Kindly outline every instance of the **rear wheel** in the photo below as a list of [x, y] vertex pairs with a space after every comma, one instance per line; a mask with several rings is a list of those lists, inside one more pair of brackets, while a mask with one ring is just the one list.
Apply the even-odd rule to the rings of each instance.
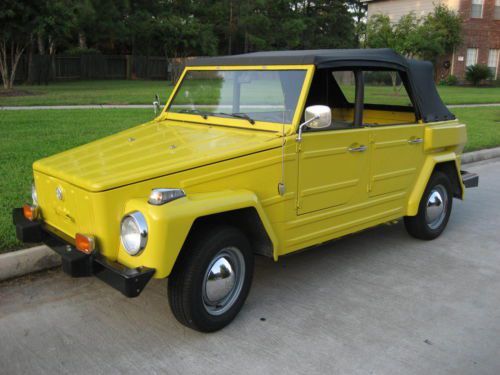
[[220, 226], [203, 232], [190, 240], [169, 278], [168, 285], [168, 294], [170, 306], [175, 317], [183, 324], [198, 331], [207, 332], [219, 330], [231, 322], [241, 309], [249, 292], [253, 274], [253, 255], [249, 242], [242, 232], [231, 226]]
[[441, 172], [434, 172], [429, 181], [425, 191], [421, 199], [418, 212], [416, 216], [408, 216], [404, 218], [405, 227], [410, 235], [419, 239], [430, 240], [437, 238], [444, 230], [448, 222], [452, 207], [452, 188], [451, 183], [447, 175]]

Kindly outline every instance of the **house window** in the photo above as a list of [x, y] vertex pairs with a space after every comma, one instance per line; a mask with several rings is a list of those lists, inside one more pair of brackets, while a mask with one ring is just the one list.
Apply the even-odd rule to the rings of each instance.
[[484, 0], [472, 0], [471, 14], [471, 18], [482, 18], [483, 14], [483, 8]]
[[500, 0], [496, 0], [495, 2], [494, 15], [494, 19], [499, 20], [500, 20]]
[[475, 65], [477, 62], [478, 53], [478, 49], [476, 48], [468, 48], [467, 51], [466, 64], [467, 68], [469, 66]]
[[488, 66], [492, 73], [492, 76], [495, 80], [497, 77], [497, 69], [499, 58], [500, 49], [490, 49], [489, 51], [488, 62]]

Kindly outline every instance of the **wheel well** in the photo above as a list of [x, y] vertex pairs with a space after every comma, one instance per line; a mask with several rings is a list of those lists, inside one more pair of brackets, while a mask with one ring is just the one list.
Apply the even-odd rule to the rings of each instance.
[[434, 171], [439, 171], [447, 175], [450, 180], [451, 184], [452, 184], [453, 196], [457, 198], [462, 198], [462, 189], [460, 184], [458, 172], [456, 168], [456, 165], [454, 161], [449, 161], [441, 163], [435, 165]]
[[236, 227], [242, 231], [247, 237], [255, 253], [273, 258], [273, 245], [255, 208], [251, 207], [245, 208], [209, 215], [197, 218], [194, 222], [189, 232], [185, 242], [195, 233], [203, 228], [204, 230], [208, 226], [212, 226], [224, 224]]

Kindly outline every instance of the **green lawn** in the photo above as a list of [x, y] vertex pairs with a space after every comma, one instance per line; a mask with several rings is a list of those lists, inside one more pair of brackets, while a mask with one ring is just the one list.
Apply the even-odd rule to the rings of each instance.
[[[35, 160], [73, 147], [152, 119], [152, 110], [128, 109], [109, 110], [44, 110], [22, 111], [0, 111], [0, 173], [1, 177], [0, 182], [0, 252], [13, 249], [19, 246], [15, 237], [10, 215], [13, 207], [18, 207], [30, 200], [30, 186], [32, 178], [31, 165]], [[457, 117], [468, 125], [468, 133], [469, 141], [465, 151], [500, 146], [500, 107], [483, 107], [481, 108], [458, 108], [453, 110]]]
[[456, 115], [458, 119], [464, 122], [467, 126], [467, 130], [468, 142], [465, 149], [466, 152], [480, 149], [497, 147], [500, 146], [500, 107], [479, 107], [477, 108], [453, 108], [451, 111]]
[[[91, 104], [151, 104], [155, 93], [159, 94], [163, 104], [172, 91], [171, 83], [165, 81], [123, 80], [110, 80], [108, 81], [80, 81], [52, 83], [47, 86], [39, 86], [17, 85], [13, 96], [7, 95], [6, 90], [0, 89], [0, 106], [37, 105]], [[446, 104], [491, 103], [500, 102], [500, 87], [479, 87], [481, 88], [450, 86], [439, 86], [438, 90]], [[368, 97], [374, 89], [379, 96], [384, 97], [391, 103], [408, 102], [404, 97], [399, 98], [394, 95], [390, 87], [372, 87], [366, 90]]]
[[151, 104], [154, 99], [154, 95], [158, 93], [162, 103], [165, 103], [172, 90], [171, 82], [161, 81], [135, 80], [103, 80], [99, 81], [79, 81], [51, 83], [47, 86], [43, 85], [21, 85], [15, 86], [15, 91], [20, 93], [16, 96], [6, 96], [6, 91], [0, 88], [0, 106], [36, 105], [103, 104]]

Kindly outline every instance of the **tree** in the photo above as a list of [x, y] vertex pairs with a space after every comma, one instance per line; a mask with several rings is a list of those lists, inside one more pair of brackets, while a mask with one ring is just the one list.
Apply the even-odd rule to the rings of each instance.
[[367, 3], [360, 0], [347, 0], [348, 9], [353, 18], [354, 22], [355, 37], [357, 42], [358, 46], [362, 46], [366, 41], [366, 25], [367, 7]]
[[61, 44], [65, 44], [70, 37], [75, 20], [75, 13], [74, 15], [75, 4], [73, 0], [45, 0], [39, 2], [39, 12], [34, 20], [34, 28], [33, 33], [36, 34], [39, 53], [43, 55], [46, 51], [46, 46], [48, 46], [48, 53], [52, 55], [56, 53], [57, 46]]
[[396, 38], [394, 30], [390, 20], [389, 16], [382, 14], [375, 14], [369, 18], [366, 28], [366, 41], [367, 47], [372, 48], [391, 48], [396, 50]]
[[434, 11], [424, 18], [420, 29], [421, 33], [421, 40], [422, 44], [420, 50], [421, 57], [435, 62], [439, 56], [448, 53], [452, 53], [454, 49], [460, 45], [462, 41], [462, 20], [460, 15], [451, 10], [444, 5], [439, 5], [434, 8]]
[[21, 57], [25, 49], [30, 43], [32, 39], [32, 31], [34, 27], [34, 20], [38, 10], [28, 0], [3, 0], [0, 4], [0, 73], [2, 77], [3, 85], [4, 89], [12, 89], [14, 82], [17, 68]]
[[446, 53], [451, 53], [461, 42], [461, 20], [460, 16], [443, 5], [437, 5], [433, 12], [422, 18], [416, 17], [414, 13], [410, 13], [404, 16], [395, 24], [391, 23], [388, 16], [378, 14], [369, 18], [367, 25], [367, 46], [374, 48], [391, 48], [400, 53], [408, 57], [417, 57], [436, 62], [438, 57]]

